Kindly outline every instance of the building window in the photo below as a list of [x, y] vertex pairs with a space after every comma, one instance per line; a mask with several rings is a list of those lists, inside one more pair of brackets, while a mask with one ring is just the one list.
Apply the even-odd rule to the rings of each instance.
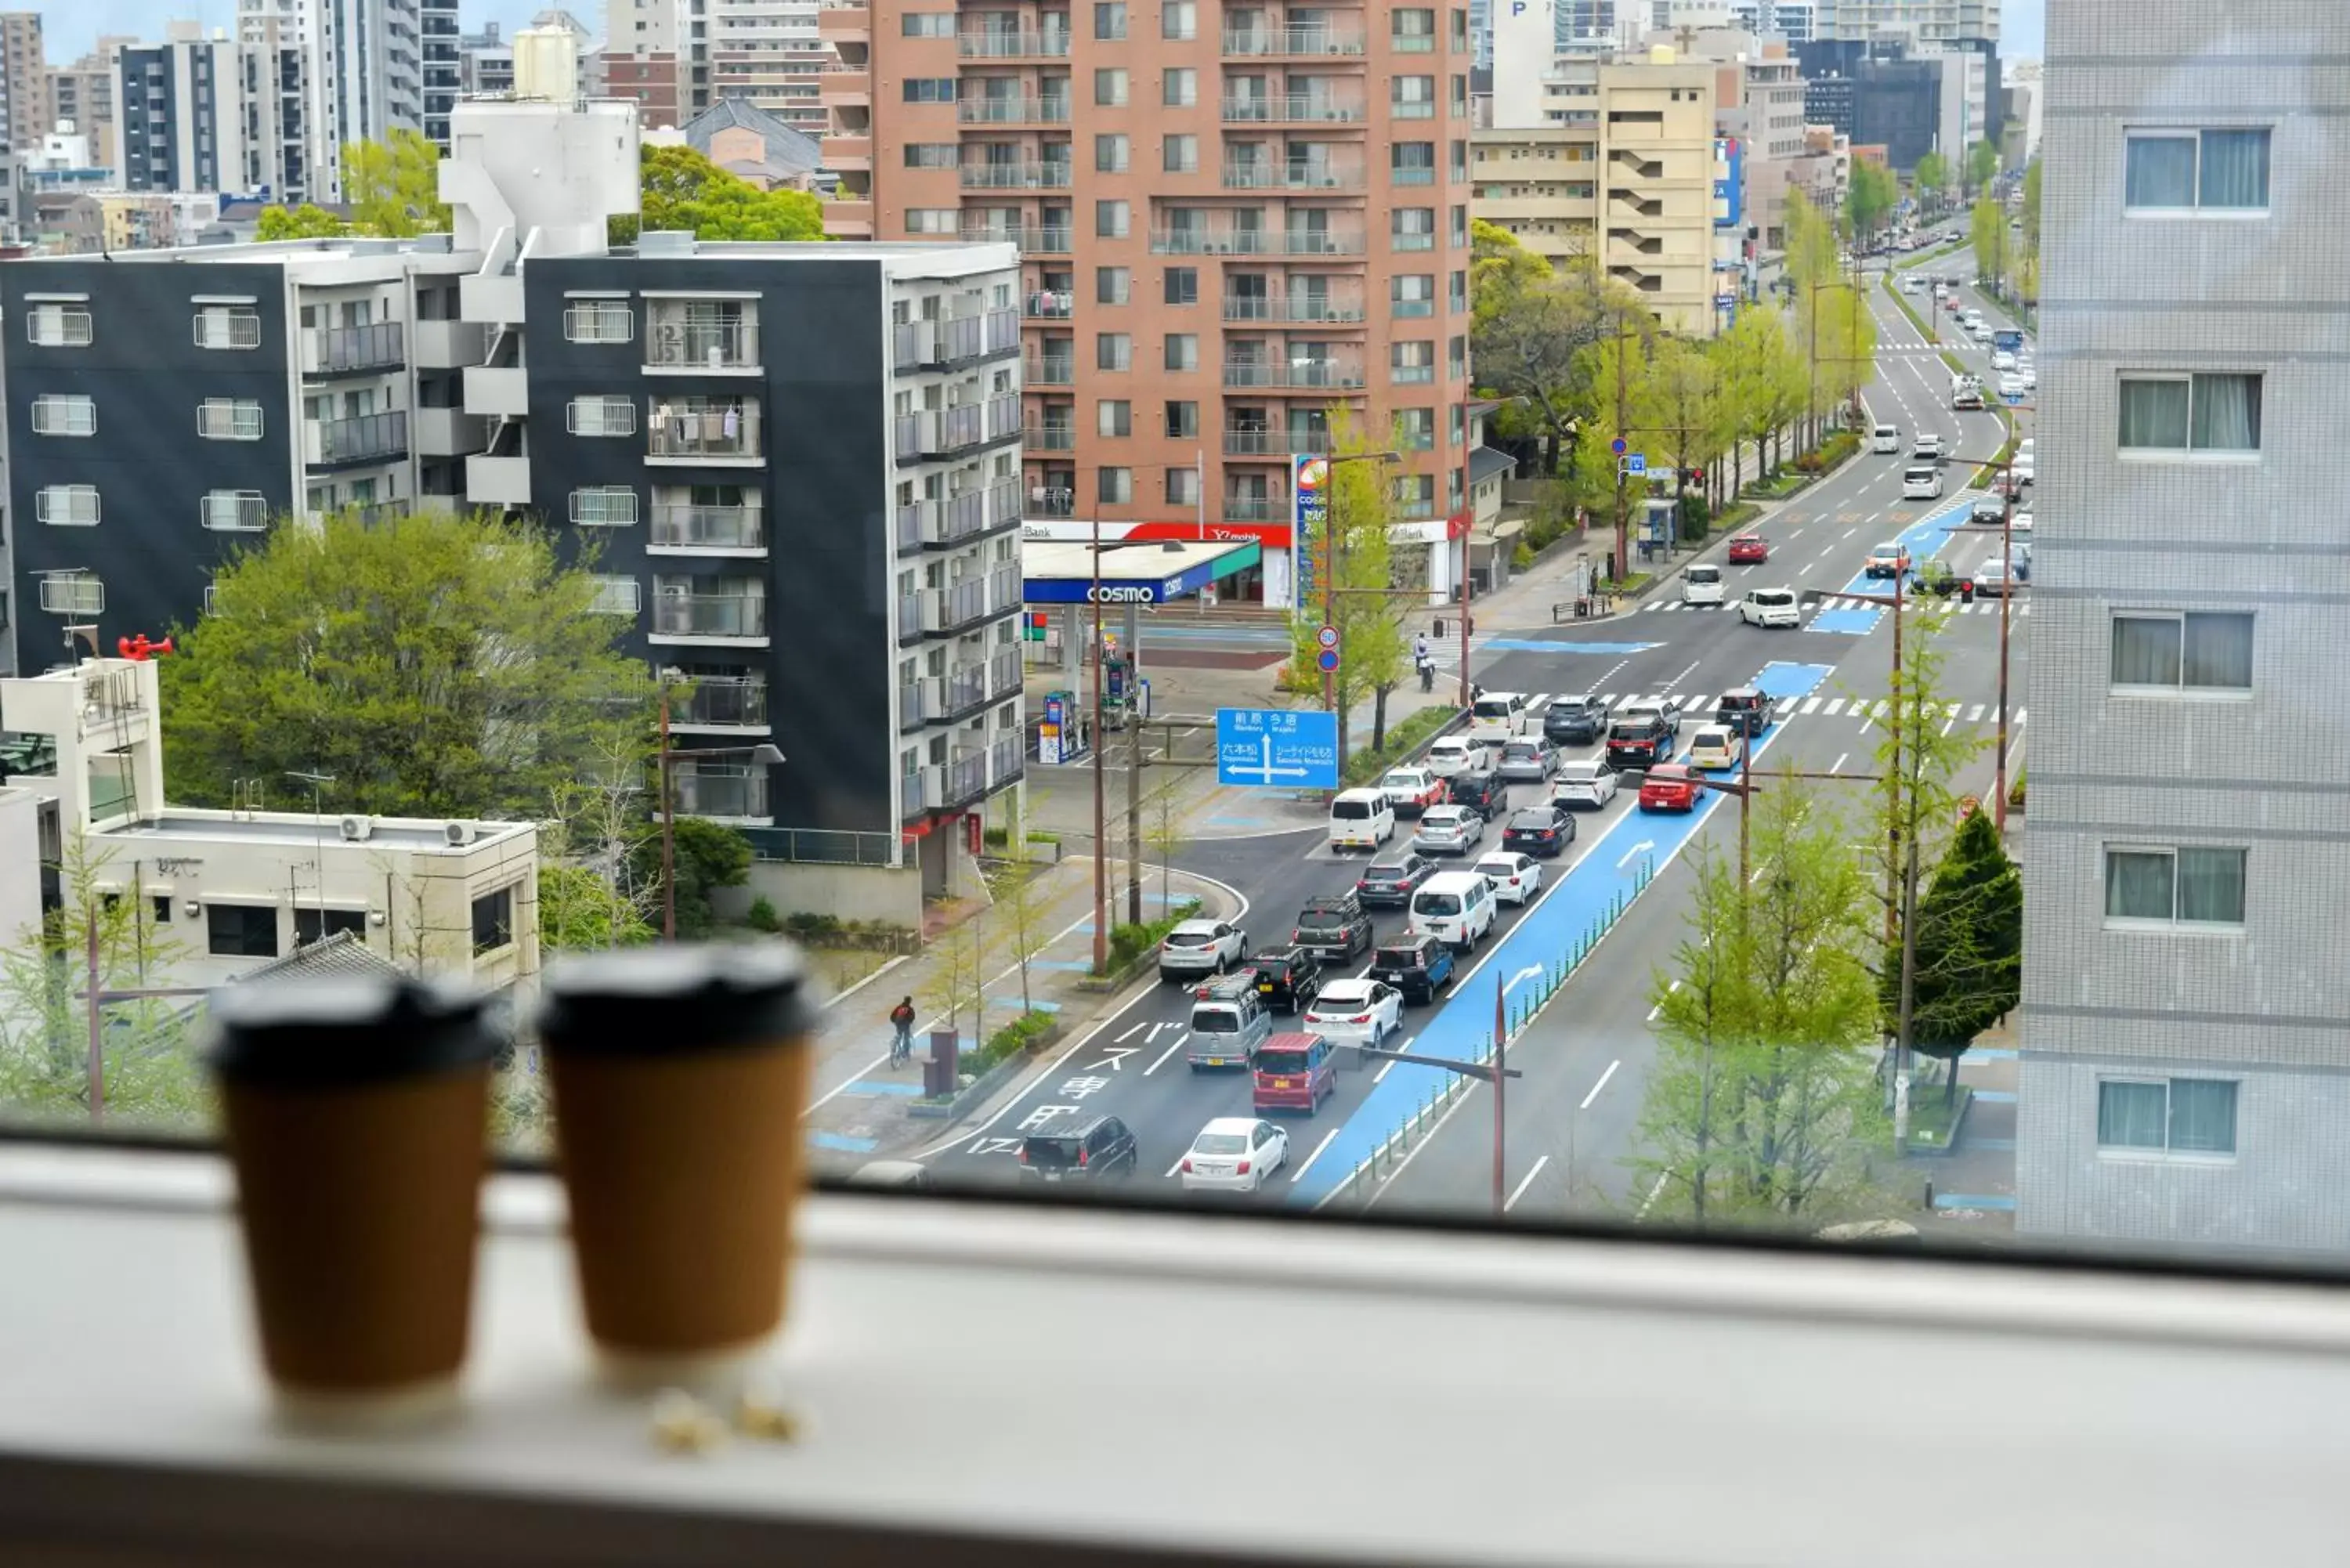
[[273, 958], [278, 955], [278, 916], [275, 905], [248, 905], [224, 903], [206, 903], [207, 949], [213, 956]]
[[86, 395], [44, 394], [35, 398], [32, 412], [32, 426], [35, 433], [48, 436], [88, 437], [95, 434], [96, 418], [94, 398]]
[[473, 954], [481, 956], [512, 944], [515, 940], [514, 888], [511, 884], [474, 898], [472, 903]]
[[1175, 173], [1196, 173], [1199, 167], [1199, 138], [1193, 134], [1169, 135], [1162, 143], [1162, 171]]
[[1161, 9], [1162, 38], [1170, 41], [1192, 40], [1198, 36], [1197, 10], [1196, 0], [1163, 0]]
[[913, 142], [906, 144], [904, 150], [904, 163], [907, 168], [930, 168], [949, 169], [956, 167], [960, 161], [960, 144], [955, 142], [934, 143]]
[[248, 306], [209, 306], [199, 308], [193, 317], [193, 341], [197, 348], [240, 351], [258, 348], [261, 337], [261, 324], [258, 310]]
[[2257, 453], [2261, 446], [2262, 378], [2259, 373], [2199, 373], [2189, 375], [2125, 375], [2119, 383], [2119, 446], [2124, 452]]
[[2253, 618], [2251, 613], [2116, 611], [2112, 621], [2110, 685], [2116, 693], [2137, 695], [2192, 691], [2250, 693], [2252, 682]]
[[1128, 202], [1115, 200], [1097, 200], [1096, 232], [1097, 237], [1126, 238], [1130, 231], [1130, 207]]
[[1198, 470], [1188, 467], [1167, 468], [1164, 474], [1165, 500], [1171, 505], [1197, 506], [1201, 497]]
[[632, 400], [627, 396], [598, 395], [576, 397], [568, 404], [567, 421], [570, 433], [583, 437], [618, 437], [633, 435], [638, 430], [637, 409]]
[[1105, 466], [1097, 469], [1097, 500], [1104, 504], [1124, 504], [1131, 502], [1132, 474], [1128, 468]]
[[955, 100], [956, 78], [909, 78], [903, 83], [903, 101], [909, 103], [937, 104], [950, 103]]
[[314, 944], [332, 935], [347, 932], [364, 939], [367, 918], [362, 910], [326, 909], [297, 904], [294, 911], [296, 946]]
[[2269, 206], [2271, 131], [2265, 129], [2132, 131], [2126, 136], [2125, 207], [2131, 211], [2263, 211]]
[[905, 213], [906, 232], [910, 235], [949, 236], [958, 233], [961, 215], [959, 208], [925, 209], [913, 207]]
[[1165, 432], [1169, 438], [1196, 440], [1199, 433], [1199, 404], [1194, 400], [1167, 400], [1164, 405], [1163, 414]]
[[1123, 306], [1128, 302], [1130, 291], [1130, 270], [1121, 266], [1100, 266], [1097, 269], [1097, 303], [1103, 305]]
[[32, 305], [27, 313], [28, 337], [32, 344], [46, 347], [82, 347], [90, 345], [94, 339], [93, 319], [89, 311], [83, 306], [55, 304]]
[[1124, 107], [1128, 101], [1128, 72], [1123, 68], [1106, 67], [1095, 69], [1094, 77], [1095, 85], [1094, 101], [1097, 107]]
[[1105, 371], [1126, 371], [1131, 369], [1131, 337], [1124, 333], [1098, 333], [1097, 337], [1097, 369]]
[[1094, 36], [1097, 40], [1114, 41], [1126, 39], [1128, 24], [1127, 6], [1123, 0], [1098, 0], [1093, 8], [1094, 23]]
[[1408, 451], [1431, 451], [1435, 444], [1435, 421], [1433, 410], [1426, 408], [1401, 409], [1397, 414], [1397, 439], [1399, 448]]
[[207, 493], [201, 500], [201, 524], [206, 530], [248, 532], [263, 530], [266, 522], [266, 502], [262, 493], [255, 491], [217, 490]]
[[616, 344], [634, 341], [633, 311], [626, 302], [616, 300], [590, 300], [573, 303], [565, 311], [565, 334], [567, 340], [577, 343]]
[[1163, 276], [1163, 302], [1170, 306], [1193, 306], [1199, 302], [1199, 286], [1198, 268], [1190, 266], [1166, 268]]
[[1164, 345], [1164, 369], [1170, 371], [1192, 372], [1199, 369], [1199, 339], [1196, 334], [1168, 334]]
[[1435, 346], [1432, 341], [1418, 340], [1391, 343], [1391, 380], [1398, 384], [1426, 384], [1433, 382], [1435, 376]]
[[199, 404], [198, 434], [206, 440], [259, 441], [263, 433], [263, 408], [256, 400], [206, 399]]
[[2243, 848], [2206, 846], [2153, 847], [2108, 846], [2106, 851], [2106, 914], [2108, 922], [2132, 926], [2149, 925], [2240, 928], [2244, 924], [2247, 853]]
[[1166, 107], [1196, 107], [1198, 98], [1197, 71], [1191, 67], [1165, 67], [1162, 72], [1162, 104]]
[[85, 484], [45, 486], [36, 493], [36, 516], [42, 524], [56, 526], [95, 526], [100, 519], [99, 493], [96, 486]]
[[1391, 211], [1391, 238], [1394, 249], [1400, 251], [1421, 251], [1433, 249], [1435, 242], [1435, 211], [1428, 208], [1398, 208]]
[[2238, 1083], [2230, 1079], [2178, 1077], [2164, 1079], [2101, 1079], [2098, 1084], [2097, 1141], [2101, 1149], [2231, 1156], [2236, 1152]]
[[589, 608], [595, 613], [633, 617], [639, 613], [641, 602], [641, 585], [632, 576], [599, 575], [595, 577], [596, 592]]
[[1104, 437], [1127, 437], [1131, 435], [1131, 405], [1128, 400], [1102, 400], [1097, 402], [1097, 434]]
[[[612, 527], [634, 525], [639, 521], [639, 495], [633, 488], [627, 486], [596, 486], [574, 489], [569, 495], [569, 518], [574, 524], [581, 526]], [[626, 613], [634, 613], [632, 605]]]
[[1434, 311], [1434, 275], [1398, 275], [1391, 279], [1390, 310], [1393, 317], [1399, 318], [1421, 318], [1433, 317]]
[[1129, 139], [1122, 134], [1097, 134], [1095, 138], [1095, 165], [1097, 172], [1121, 173], [1128, 171], [1129, 164]]
[[942, 38], [954, 36], [956, 16], [951, 12], [908, 13], [901, 17], [901, 36], [907, 37]]

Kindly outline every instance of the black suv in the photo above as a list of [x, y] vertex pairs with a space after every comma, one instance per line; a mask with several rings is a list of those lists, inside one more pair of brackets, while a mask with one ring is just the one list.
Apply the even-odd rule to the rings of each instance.
[[1508, 784], [1492, 770], [1481, 770], [1456, 775], [1451, 781], [1451, 803], [1478, 813], [1482, 819], [1489, 823], [1508, 810]]
[[1741, 688], [1725, 692], [1717, 704], [1712, 722], [1751, 737], [1762, 735], [1775, 717], [1775, 703], [1772, 698], [1755, 688]]
[[1503, 836], [1503, 848], [1544, 858], [1555, 857], [1575, 838], [1575, 821], [1562, 805], [1555, 803], [1518, 812], [1512, 816]]
[[1309, 947], [1291, 946], [1257, 952], [1249, 960], [1249, 967], [1254, 973], [1256, 990], [1265, 1007], [1297, 1014], [1319, 997], [1322, 982], [1322, 961], [1319, 954]]
[[1301, 911], [1290, 940], [1297, 947], [1310, 950], [1325, 960], [1345, 960], [1371, 948], [1374, 939], [1372, 923], [1357, 894], [1351, 890], [1336, 895], [1308, 898]]
[[1457, 961], [1451, 949], [1432, 936], [1419, 935], [1379, 948], [1375, 956], [1367, 978], [1398, 988], [1407, 1002], [1425, 1005], [1433, 1002], [1437, 990], [1451, 980]]
[[1370, 865], [1357, 881], [1355, 889], [1359, 904], [1365, 907], [1407, 908], [1413, 894], [1437, 868], [1432, 862], [1416, 853], [1408, 851]]
[[1675, 751], [1675, 734], [1665, 719], [1651, 715], [1637, 720], [1616, 720], [1608, 730], [1607, 754], [1611, 764], [1620, 769], [1644, 770], [1656, 763], [1670, 760]]
[[1555, 744], [1590, 744], [1603, 737], [1612, 717], [1608, 704], [1595, 695], [1555, 699], [1543, 712], [1543, 733]]
[[1023, 1179], [1059, 1182], [1131, 1178], [1136, 1172], [1139, 1154], [1136, 1139], [1119, 1117], [1103, 1115], [1064, 1115], [1024, 1136], [1018, 1155]]

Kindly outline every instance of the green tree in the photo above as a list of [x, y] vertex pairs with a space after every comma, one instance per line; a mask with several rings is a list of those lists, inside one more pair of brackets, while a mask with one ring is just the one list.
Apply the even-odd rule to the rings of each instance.
[[1652, 362], [1648, 318], [1623, 318], [1620, 336], [1611, 334], [1587, 345], [1579, 357], [1580, 409], [1573, 472], [1575, 490], [1596, 505], [1604, 505], [1615, 520], [1615, 556], [1619, 568], [1628, 572], [1630, 528], [1635, 510], [1647, 487], [1625, 477], [1613, 443], [1620, 437], [1633, 452], [1646, 450], [1651, 431], [1644, 430], [1640, 409], [1653, 399], [1648, 388]]
[[1979, 275], [1994, 293], [2007, 272], [2010, 256], [2009, 232], [2005, 212], [2001, 204], [1987, 198], [1976, 201], [1970, 216], [1970, 234]]
[[1854, 161], [1845, 209], [1855, 238], [1865, 243], [1876, 234], [1899, 200], [1898, 183], [1890, 170], [1870, 160]]
[[[697, 940], [711, 935], [718, 926], [712, 896], [717, 889], [744, 885], [752, 860], [751, 841], [738, 829], [698, 817], [681, 815], [675, 818], [671, 832], [675, 882], [675, 931], [680, 940]], [[636, 886], [659, 888], [661, 876], [662, 837], [657, 824], [629, 851], [630, 874]]]
[[612, 880], [588, 866], [542, 864], [539, 874], [538, 901], [540, 941], [546, 954], [639, 945], [652, 941], [656, 930], [630, 897], [620, 890]]
[[438, 198], [437, 171], [442, 153], [420, 130], [396, 128], [384, 140], [345, 144], [341, 150], [343, 182], [355, 229], [382, 237], [411, 237], [422, 234], [446, 232], [452, 223], [450, 209]]
[[1998, 172], [2001, 161], [1998, 148], [1986, 139], [1972, 144], [1967, 151], [1965, 169], [1967, 189], [1979, 193], [1987, 189]]
[[613, 243], [633, 243], [640, 231], [687, 231], [712, 240], [816, 241], [824, 239], [821, 202], [809, 192], [791, 190], [764, 191], [721, 167], [688, 145], [644, 146], [641, 154], [641, 214], [613, 218], [610, 223]]
[[212, 614], [177, 629], [179, 655], [161, 665], [166, 754], [176, 795], [193, 804], [227, 805], [234, 781], [315, 768], [336, 777], [324, 802], [330, 809], [391, 815], [537, 817], [557, 791], [592, 768], [613, 723], [650, 726], [654, 687], [643, 666], [619, 649], [629, 619], [597, 608], [598, 584], [586, 564], [564, 565], [551, 535], [531, 524], [431, 511], [373, 524], [350, 510], [309, 522], [284, 518], [218, 574]]
[[2026, 165], [2022, 183], [2022, 234], [2026, 249], [2036, 257], [2040, 246], [2041, 227], [2042, 160], [2036, 156]]
[[1951, 175], [1949, 160], [1939, 151], [1929, 151], [1920, 156], [1913, 170], [1911, 179], [1922, 202], [1939, 211], [1946, 199]]
[[[1910, 1031], [1912, 1049], [1947, 1063], [1946, 1103], [1954, 1096], [1958, 1060], [1978, 1036], [2019, 1003], [2022, 930], [2022, 885], [2019, 870], [2005, 854], [1989, 809], [1972, 810], [1953, 836], [1918, 906]], [[1887, 1017], [1898, 1027], [1898, 964], [1887, 964], [1898, 984], [1893, 994], [1879, 987]]]
[[[1773, 309], [1755, 307], [1740, 311], [1730, 330], [1716, 340], [1711, 350], [1717, 360], [1725, 415], [1737, 442], [1752, 445], [1759, 468], [1772, 466], [1770, 448], [1773, 436], [1803, 410], [1809, 386], [1805, 360], [1797, 352], [1786, 315]], [[1742, 482], [1742, 450], [1732, 444], [1733, 490]]]
[[281, 204], [264, 207], [257, 217], [255, 238], [263, 242], [343, 236], [350, 232], [350, 224], [315, 204], [305, 203], [291, 210]]
[[1579, 260], [1563, 275], [1497, 226], [1481, 220], [1472, 224], [1472, 359], [1479, 386], [1519, 411], [1525, 432], [1544, 441], [1546, 472], [1556, 473], [1563, 458], [1573, 450], [1584, 389], [1585, 350], [1614, 328], [1626, 302]]
[[1700, 347], [1669, 337], [1657, 341], [1641, 379], [1635, 423], [1643, 433], [1635, 445], [1666, 458], [1673, 467], [1674, 499], [1682, 522], [1682, 536], [1692, 541], [1702, 536], [1703, 523], [1695, 523], [1687, 502], [1687, 474], [1713, 462], [1731, 434], [1717, 362]]
[[1315, 565], [1315, 587], [1293, 616], [1289, 683], [1293, 692], [1320, 692], [1325, 679], [1317, 666], [1317, 633], [1326, 615], [1340, 633], [1340, 665], [1331, 680], [1341, 757], [1351, 754], [1350, 709], [1367, 696], [1375, 698], [1373, 747], [1384, 742], [1386, 699], [1406, 672], [1408, 657], [1394, 587], [1390, 533], [1401, 517], [1387, 466], [1348, 408], [1335, 404], [1327, 414], [1333, 460], [1326, 482], [1326, 524]]
[[1783, 214], [1783, 273], [1799, 302], [1812, 286], [1829, 284], [1839, 272], [1838, 244], [1832, 222], [1800, 187], [1791, 187], [1786, 193]]

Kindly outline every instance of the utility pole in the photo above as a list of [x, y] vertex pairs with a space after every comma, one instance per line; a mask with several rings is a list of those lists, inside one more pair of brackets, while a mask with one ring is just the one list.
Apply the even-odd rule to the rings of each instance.
[[1108, 913], [1109, 909], [1103, 727], [1105, 714], [1102, 611], [1101, 607], [1102, 555], [1099, 514], [1097, 506], [1092, 524], [1091, 661], [1095, 670], [1090, 741], [1094, 815], [1094, 907], [1092, 967], [1096, 975], [1107, 972]]
[[[1619, 584], [1629, 577], [1627, 495], [1627, 474], [1625, 462], [1620, 456], [1617, 461], [1615, 508], [1616, 545], [1615, 577]], [[1626, 349], [1627, 337], [1619, 316], [1616, 343], [1616, 409], [1615, 428], [1619, 440], [1628, 424]]]

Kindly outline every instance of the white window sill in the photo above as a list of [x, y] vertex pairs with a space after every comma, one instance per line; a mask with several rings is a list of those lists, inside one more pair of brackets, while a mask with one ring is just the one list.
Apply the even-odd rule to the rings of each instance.
[[2116, 684], [2109, 686], [2108, 696], [2114, 700], [2198, 703], [2235, 704], [2250, 702], [2255, 694], [2251, 688]]
[[[590, 1387], [554, 1185], [543, 1177], [499, 1177], [490, 1192], [465, 1423], [433, 1438], [300, 1440], [265, 1421], [224, 1170], [213, 1158], [0, 1146], [0, 1562], [192, 1565], [327, 1563], [925, 1563], [1103, 1568], [1166, 1562], [1601, 1563], [1612, 1568], [1993, 1563], [2011, 1568], [2338, 1563], [2340, 1477], [2350, 1465], [2350, 1295], [2334, 1289], [1951, 1263], [840, 1195], [807, 1200], [792, 1331], [774, 1356], [807, 1434], [791, 1447], [739, 1441], [700, 1459], [656, 1453], [645, 1406]], [[1887, 1465], [1924, 1434], [1968, 1462], [1962, 1497], [1921, 1522], [1919, 1499], [1940, 1495], [1931, 1467]], [[1267, 1446], [1235, 1449], [1233, 1410], [1270, 1409]]]
[[2103, 1163], [2177, 1167], [2196, 1167], [2224, 1169], [2237, 1166], [2238, 1157], [2233, 1154], [2146, 1147], [2099, 1146], [2096, 1158]]
[[2248, 935], [2248, 927], [2241, 923], [2230, 924], [2105, 917], [2102, 929], [2114, 933], [2201, 938], [2242, 939]]

